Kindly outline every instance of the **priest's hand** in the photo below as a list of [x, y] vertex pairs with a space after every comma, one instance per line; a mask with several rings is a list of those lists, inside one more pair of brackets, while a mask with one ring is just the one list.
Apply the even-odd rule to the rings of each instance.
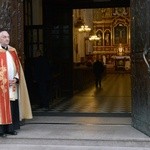
[[9, 80], [9, 84], [10, 86], [16, 83], [18, 83], [18, 79], [14, 78], [13, 80]]

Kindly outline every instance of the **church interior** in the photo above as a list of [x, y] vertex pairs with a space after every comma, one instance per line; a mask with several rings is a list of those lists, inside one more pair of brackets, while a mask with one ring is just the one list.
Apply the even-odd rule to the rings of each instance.
[[[118, 113], [131, 114], [131, 83], [130, 79], [131, 65], [131, 60], [130, 56], [131, 52], [130, 43], [130, 7], [91, 8], [77, 9], [72, 10], [72, 15], [71, 32], [72, 30], [71, 38], [67, 42], [68, 30], [68, 26], [64, 24], [62, 28], [63, 36], [59, 34], [60, 30], [58, 25], [54, 25], [53, 30], [50, 24], [46, 30], [49, 40], [48, 34], [51, 34], [53, 38], [52, 41], [48, 43], [44, 45], [44, 40], [43, 35], [45, 35], [43, 28], [44, 22], [49, 23], [46, 17], [51, 15], [47, 14], [43, 17], [42, 13], [45, 6], [41, 5], [41, 0], [37, 0], [36, 5], [32, 5], [32, 15], [33, 19], [31, 28], [29, 21], [25, 19], [25, 31], [26, 29], [25, 37], [33, 37], [31, 38], [27, 38], [26, 43], [26, 51], [25, 53], [27, 58], [33, 59], [37, 49], [42, 51], [43, 54], [50, 55], [49, 59], [56, 65], [56, 70], [53, 76], [52, 96], [49, 102], [49, 109], [46, 113], [58, 112], [79, 113]], [[106, 69], [102, 81], [102, 89], [95, 89], [92, 68], [93, 63], [97, 57], [102, 61]], [[28, 79], [28, 74], [26, 73], [30, 97], [33, 110], [36, 114], [43, 112], [42, 110], [36, 109], [37, 105], [37, 100], [38, 98], [34, 90], [35, 86], [33, 82], [31, 86], [31, 79]], [[66, 50], [63, 54], [60, 50], [66, 48], [68, 48], [71, 55], [70, 63], [64, 64], [66, 58], [68, 54]], [[58, 47], [59, 43], [58, 40], [63, 40], [65, 47], [62, 46]], [[49, 48], [54, 48], [59, 50], [59, 55], [57, 50], [49, 51], [44, 50], [48, 47]], [[70, 42], [72, 46], [71, 53], [69, 48], [66, 45]], [[73, 71], [68, 74], [66, 67]], [[58, 59], [63, 57], [62, 62]], [[73, 84], [68, 83], [70, 79]], [[67, 91], [71, 90], [71, 94]], [[60, 65], [64, 65], [64, 68]], [[61, 21], [60, 17], [58, 20]], [[43, 47], [46, 45], [46, 48]]]
[[130, 8], [128, 7], [121, 7], [119, 8], [110, 8], [88, 9], [75, 9], [73, 13], [74, 25], [73, 35], [74, 51], [74, 63], [77, 65], [87, 65], [85, 66], [91, 65], [94, 61], [96, 57], [99, 57], [103, 62], [106, 67], [106, 70], [112, 72], [116, 71], [123, 70], [128, 72], [131, 68], [130, 67]]

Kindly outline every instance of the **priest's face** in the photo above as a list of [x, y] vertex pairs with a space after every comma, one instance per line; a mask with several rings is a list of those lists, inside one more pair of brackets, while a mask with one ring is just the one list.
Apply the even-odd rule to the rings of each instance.
[[10, 41], [10, 37], [8, 33], [9, 32], [3, 31], [0, 33], [0, 42], [2, 46], [7, 47], [8, 46]]

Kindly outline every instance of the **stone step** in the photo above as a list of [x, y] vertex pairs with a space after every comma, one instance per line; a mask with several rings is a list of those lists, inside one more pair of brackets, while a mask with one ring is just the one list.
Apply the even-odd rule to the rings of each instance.
[[[86, 132], [86, 135], [81, 135], [77, 137], [72, 135], [63, 136], [60, 132], [60, 136], [56, 136], [58, 133], [56, 132], [55, 136], [54, 136], [53, 132], [52, 135], [47, 134], [45, 137], [43, 132], [43, 134], [39, 135], [39, 133], [37, 133], [35, 138], [35, 133], [31, 132], [29, 135], [29, 133], [25, 135], [25, 133], [15, 136], [7, 136], [7, 138], [1, 138], [0, 143], [0, 149], [5, 150], [4, 147], [8, 148], [7, 150], [9, 150], [9, 147], [11, 147], [11, 149], [19, 147], [17, 148], [20, 150], [24, 150], [24, 148], [28, 148], [28, 150], [33, 149], [31, 148], [39, 150], [38, 149], [39, 147], [43, 147], [44, 149], [48, 147], [53, 149], [54, 148], [58, 148], [57, 150], [61, 149], [60, 148], [60, 147], [65, 150], [66, 148], [69, 149], [75, 149], [79, 148], [85, 150], [88, 146], [88, 150], [93, 149], [103, 148], [107, 150], [108, 148], [113, 150], [114, 149], [118, 150], [125, 149], [133, 150], [136, 149], [146, 149], [144, 150], [150, 149], [150, 138], [145, 136], [146, 135], [142, 136], [136, 137], [133, 135], [131, 138], [129, 133], [128, 139], [125, 134], [125, 136], [120, 135], [118, 138], [114, 132], [114, 136], [112, 136], [111, 132], [109, 135], [103, 135], [103, 137], [100, 133], [99, 138], [96, 134], [94, 138], [90, 137]], [[105, 131], [105, 134], [109, 133], [109, 131], [106, 133]], [[68, 134], [67, 131], [66, 134]]]
[[82, 146], [66, 145], [35, 145], [31, 144], [33, 145], [27, 144], [11, 144], [5, 145], [7, 144], [1, 144], [0, 147], [1, 150], [150, 150], [150, 148], [146, 147], [120, 147], [110, 146], [112, 147], [108, 146]]
[[7, 138], [0, 138], [0, 150], [40, 150], [78, 150], [97, 150], [95, 149], [104, 150], [150, 150], [150, 137], [137, 130], [131, 126], [131, 122], [130, 118], [106, 118], [94, 117], [90, 118], [84, 117], [36, 117], [31, 121], [25, 123], [25, 125], [21, 126], [21, 130], [18, 131], [18, 135], [14, 136], [9, 135]]

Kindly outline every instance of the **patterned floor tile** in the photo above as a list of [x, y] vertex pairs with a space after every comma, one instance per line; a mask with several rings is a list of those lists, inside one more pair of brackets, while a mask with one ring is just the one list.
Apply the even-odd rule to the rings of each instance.
[[79, 113], [77, 112], [83, 113], [81, 112], [88, 113], [130, 113], [131, 111], [131, 85], [130, 74], [109, 74], [103, 79], [102, 84], [102, 88], [100, 89], [96, 89], [94, 85], [87, 89], [75, 95], [70, 99], [67, 101], [62, 102], [60, 105], [55, 106], [55, 107], [51, 109], [56, 112], [74, 112]]

